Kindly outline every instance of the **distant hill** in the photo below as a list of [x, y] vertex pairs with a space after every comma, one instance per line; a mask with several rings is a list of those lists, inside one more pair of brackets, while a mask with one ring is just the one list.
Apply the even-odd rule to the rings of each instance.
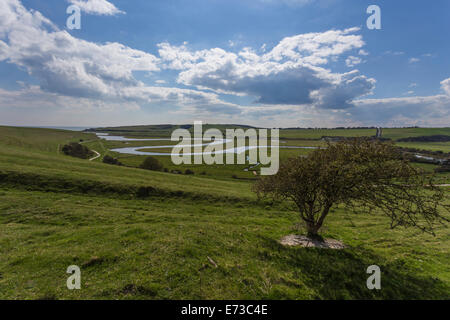
[[[186, 129], [193, 132], [193, 124], [171, 125], [173, 124], [163, 124], [159, 125], [144, 125], [130, 126], [108, 127], [90, 128], [85, 130], [85, 132], [100, 132], [109, 133], [113, 135], [124, 135], [136, 137], [170, 137], [173, 131], [177, 129]], [[223, 131], [227, 129], [242, 129], [257, 128], [250, 126], [246, 125], [232, 124], [203, 124], [203, 132], [211, 128], [215, 128]]]

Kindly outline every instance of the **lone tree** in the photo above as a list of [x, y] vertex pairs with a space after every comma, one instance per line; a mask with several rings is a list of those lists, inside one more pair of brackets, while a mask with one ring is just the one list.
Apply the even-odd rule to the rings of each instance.
[[280, 165], [280, 169], [276, 175], [264, 177], [255, 184], [254, 190], [260, 197], [265, 196], [275, 199], [288, 198], [296, 204], [301, 218], [305, 223], [309, 238], [322, 239], [318, 233], [330, 211], [332, 207], [343, 205], [353, 212], [365, 212], [370, 213], [377, 210], [388, 216], [391, 221], [391, 228], [402, 226], [406, 227], [413, 226], [433, 234], [433, 228], [437, 222], [444, 224], [449, 221], [442, 213], [450, 211], [449, 205], [445, 203], [445, 192], [433, 183], [433, 176], [426, 175], [419, 169], [412, 166], [402, 155], [392, 143], [383, 143], [377, 140], [361, 139], [354, 139], [328, 145], [327, 149], [318, 149], [307, 156], [290, 159]]

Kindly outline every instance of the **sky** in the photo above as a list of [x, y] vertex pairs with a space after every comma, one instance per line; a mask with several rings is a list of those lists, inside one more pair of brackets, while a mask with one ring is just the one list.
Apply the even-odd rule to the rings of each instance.
[[[45, 126], [84, 126], [88, 127], [171, 123], [180, 124], [195, 122], [243, 124], [266, 127], [347, 127], [368, 126], [401, 127], [408, 126], [441, 127], [450, 125], [450, 18], [450, 1], [385, 0], [114, 0], [0, 0], [0, 125]], [[367, 10], [370, 5], [378, 5], [381, 13], [381, 29], [370, 29], [366, 22], [371, 15]], [[74, 13], [67, 8], [74, 5], [80, 10], [80, 29], [68, 28], [67, 21]]]

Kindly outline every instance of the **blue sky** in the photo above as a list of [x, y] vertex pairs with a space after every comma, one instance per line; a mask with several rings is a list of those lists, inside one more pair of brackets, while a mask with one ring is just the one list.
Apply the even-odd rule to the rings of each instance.
[[[298, 0], [154, 0], [150, 1], [138, 0], [5, 0], [0, 3], [0, 125], [60, 125], [89, 126], [176, 123], [191, 123], [196, 120], [212, 123], [238, 123], [274, 127], [395, 126], [448, 126], [450, 118], [450, 44], [448, 40], [450, 3], [445, 0], [426, 1]], [[73, 3], [81, 9], [81, 30], [68, 30], [66, 8]], [[374, 4], [381, 8], [381, 30], [369, 30], [366, 25], [368, 6]]]

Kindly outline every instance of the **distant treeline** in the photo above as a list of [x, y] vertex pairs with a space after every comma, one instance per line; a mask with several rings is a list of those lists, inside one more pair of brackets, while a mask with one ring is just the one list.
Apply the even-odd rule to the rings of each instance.
[[[152, 125], [130, 126], [111, 127], [107, 127], [89, 128], [84, 130], [84, 132], [115, 132], [124, 133], [128, 132], [132, 133], [139, 132], [143, 132], [167, 130], [174, 130], [179, 128], [188, 130], [193, 128], [194, 126], [191, 124], [173, 125], [169, 124], [162, 124], [160, 125]], [[247, 125], [231, 124], [213, 124], [203, 123], [203, 126], [207, 127], [230, 128], [258, 128], [251, 126]]]
[[[334, 136], [322, 136], [321, 139], [322, 140], [330, 141], [335, 142], [345, 141], [347, 140], [360, 139], [360, 137], [352, 137]], [[378, 138], [374, 136], [370, 136], [372, 137], [364, 137], [366, 138], [381, 141], [391, 141], [391, 139], [389, 138]]]
[[341, 127], [329, 128], [307, 127], [308, 128], [300, 127], [290, 127], [288, 128], [281, 128], [279, 129], [288, 130], [335, 130], [339, 129], [340, 130], [344, 129], [346, 130], [365, 129], [377, 129], [377, 127]]
[[[336, 127], [332, 128], [322, 127], [297, 127], [281, 128], [279, 129], [288, 130], [338, 130], [336, 129], [343, 130], [343, 129], [348, 130], [375, 129], [379, 128], [375, 126], [371, 126], [369, 127]], [[415, 126], [411, 127], [389, 127], [389, 129], [416, 129], [421, 127]]]
[[450, 136], [446, 135], [433, 135], [431, 136], [427, 136], [411, 137], [403, 138], [396, 141], [400, 142], [449, 142], [450, 140]]

